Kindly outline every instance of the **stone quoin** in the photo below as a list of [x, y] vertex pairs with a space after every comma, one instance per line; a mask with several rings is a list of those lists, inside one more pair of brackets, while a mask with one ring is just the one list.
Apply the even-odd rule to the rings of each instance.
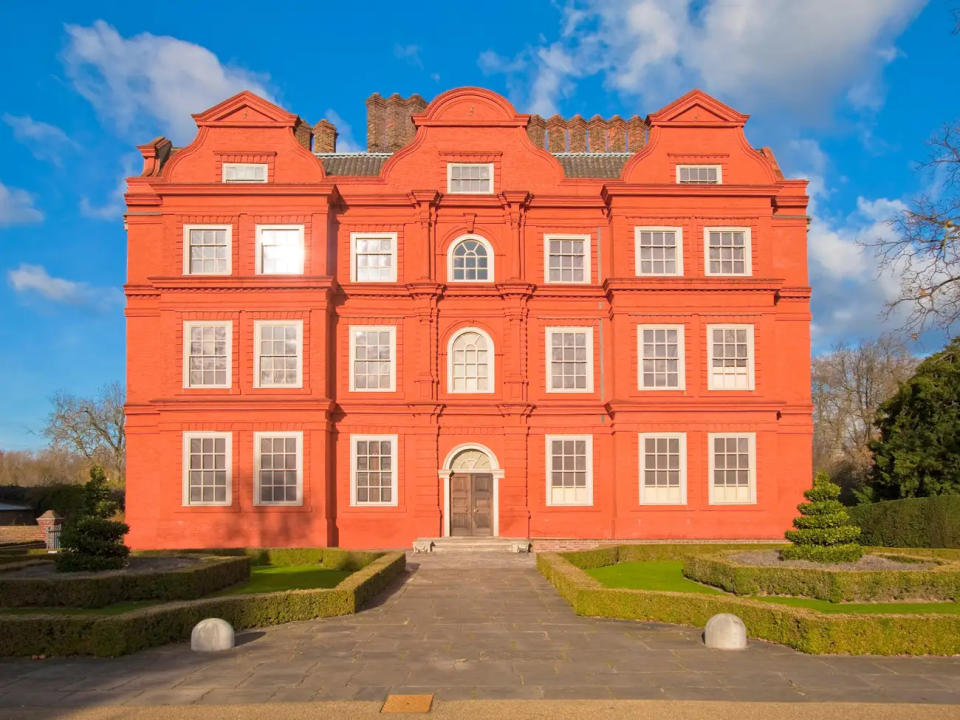
[[127, 182], [127, 516], [130, 546], [137, 549], [245, 546], [408, 547], [416, 537], [468, 536], [545, 539], [781, 539], [811, 478], [810, 319], [806, 253], [806, 181], [784, 179], [770, 150], [751, 147], [743, 133], [747, 117], [696, 89], [648, 117], [547, 117], [518, 113], [503, 96], [466, 86], [433, 99], [372, 96], [368, 101], [368, 152], [337, 153], [335, 127], [325, 119], [313, 125], [247, 91], [195, 116], [198, 136], [182, 149], [162, 137], [142, 146], [143, 172]]

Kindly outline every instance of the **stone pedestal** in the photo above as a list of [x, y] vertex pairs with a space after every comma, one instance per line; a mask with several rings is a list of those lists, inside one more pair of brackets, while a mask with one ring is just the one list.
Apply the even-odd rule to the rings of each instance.
[[747, 645], [746, 629], [742, 620], [734, 614], [722, 613], [713, 616], [707, 622], [704, 633], [704, 642], [708, 648], [731, 650], [745, 649]]
[[191, 650], [198, 652], [211, 652], [232, 649], [235, 645], [235, 635], [234, 630], [230, 624], [221, 618], [207, 618], [196, 624], [191, 633]]

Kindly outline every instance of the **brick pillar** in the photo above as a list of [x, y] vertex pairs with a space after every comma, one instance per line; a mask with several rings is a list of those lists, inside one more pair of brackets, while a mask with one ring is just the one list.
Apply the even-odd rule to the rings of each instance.
[[587, 153], [586, 122], [578, 113], [566, 122], [569, 132], [569, 152], [574, 153]]
[[601, 116], [595, 115], [587, 122], [587, 129], [589, 133], [589, 153], [602, 153], [606, 152], [607, 128], [607, 123]]
[[556, 114], [548, 119], [546, 123], [548, 143], [548, 150], [552, 153], [559, 153], [566, 152], [566, 122], [560, 115]]
[[294, 134], [297, 142], [308, 150], [311, 150], [312, 131], [310, 125], [298, 119], [298, 120], [294, 128]]
[[374, 93], [366, 100], [367, 114], [367, 151], [372, 152], [386, 152], [385, 137], [386, 124], [385, 117], [386, 102], [378, 93]]
[[628, 150], [633, 153], [637, 152], [645, 145], [647, 129], [647, 125], [643, 118], [639, 116], [634, 116], [627, 122]]
[[614, 115], [608, 123], [608, 152], [626, 152], [626, 124], [619, 115]]
[[51, 545], [51, 541], [49, 528], [58, 528], [63, 524], [63, 519], [52, 510], [48, 510], [36, 519], [41, 532], [43, 541], [47, 544], [48, 549], [54, 549]]
[[423, 112], [427, 106], [427, 102], [418, 94], [414, 94], [408, 98], [403, 102], [403, 106], [405, 117], [400, 126], [401, 134], [400, 138], [401, 142], [400, 147], [407, 145], [414, 139], [416, 132], [416, 127], [412, 120], [412, 116]]
[[313, 128], [314, 146], [314, 152], [321, 153], [331, 153], [336, 152], [336, 139], [338, 134], [334, 125], [325, 119], [321, 119]]
[[527, 133], [534, 145], [541, 149], [545, 149], [546, 139], [546, 123], [542, 117], [534, 114], [530, 118], [527, 128]]

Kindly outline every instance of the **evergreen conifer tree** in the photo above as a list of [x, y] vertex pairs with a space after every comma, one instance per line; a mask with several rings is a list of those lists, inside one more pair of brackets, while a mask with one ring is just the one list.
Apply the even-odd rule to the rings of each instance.
[[781, 559], [800, 559], [823, 563], [857, 562], [863, 555], [862, 547], [856, 542], [861, 532], [851, 519], [844, 506], [838, 500], [841, 491], [839, 486], [831, 482], [827, 473], [821, 472], [815, 477], [813, 488], [803, 493], [808, 502], [797, 505], [801, 515], [793, 520], [796, 529], [785, 533], [786, 537], [793, 545], [781, 551]]
[[117, 506], [110, 499], [104, 471], [100, 466], [94, 466], [90, 472], [90, 480], [85, 484], [82, 514], [68, 523], [62, 533], [60, 550], [56, 557], [56, 569], [62, 572], [120, 569], [126, 565], [129, 549], [121, 541], [130, 528], [124, 523], [108, 519], [116, 512]]

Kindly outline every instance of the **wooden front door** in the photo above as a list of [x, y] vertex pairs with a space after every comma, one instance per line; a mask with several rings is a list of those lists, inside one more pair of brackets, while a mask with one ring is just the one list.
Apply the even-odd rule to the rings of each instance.
[[491, 536], [493, 532], [493, 475], [488, 473], [454, 473], [450, 479], [450, 535], [455, 536]]

